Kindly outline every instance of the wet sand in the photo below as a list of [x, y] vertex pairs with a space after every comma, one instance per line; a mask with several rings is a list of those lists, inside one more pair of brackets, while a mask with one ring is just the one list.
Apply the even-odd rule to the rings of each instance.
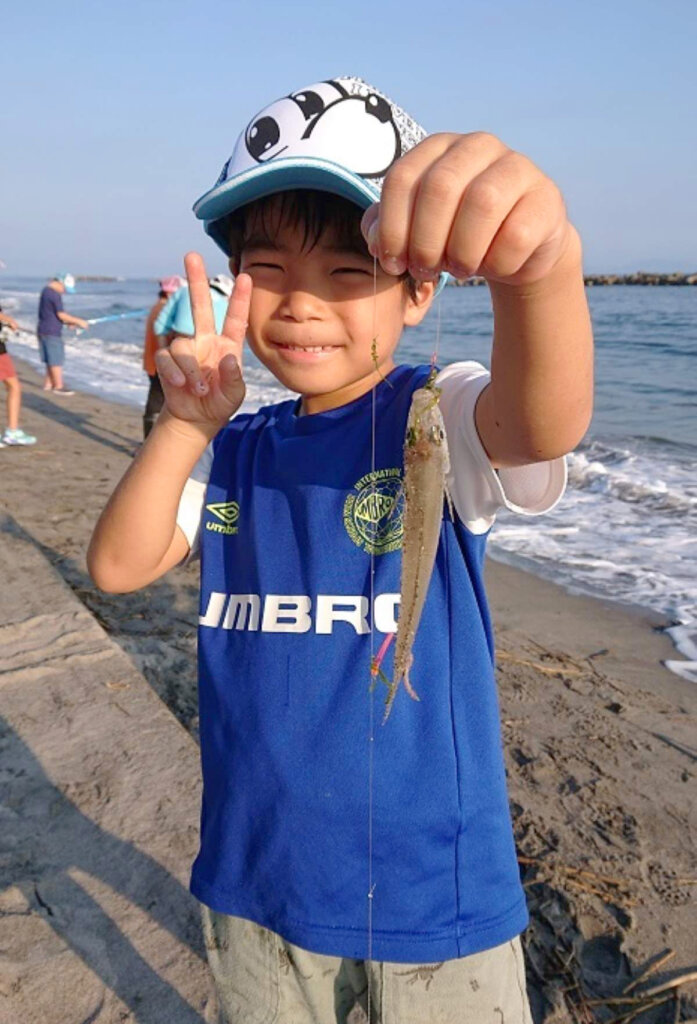
[[[575, 596], [531, 575], [490, 561], [487, 572], [496, 634], [501, 711], [513, 819], [532, 921], [525, 938], [530, 991], [536, 1021], [610, 1021], [665, 997], [666, 1001], [645, 1012], [640, 1021], [670, 1021], [697, 1016], [696, 984], [681, 987], [681, 1017], [677, 1017], [673, 988], [633, 1003], [592, 1002], [618, 996], [631, 981], [669, 949], [675, 954], [630, 993], [634, 997], [697, 969], [695, 791], [697, 768], [697, 688], [663, 669], [661, 660], [677, 656], [657, 617], [592, 598]], [[35, 448], [0, 450], [0, 504], [13, 516], [88, 609], [129, 656], [182, 724], [196, 736], [195, 641], [197, 567], [184, 567], [138, 594], [113, 596], [98, 593], [86, 574], [84, 554], [93, 523], [141, 439], [140, 411], [82, 394], [60, 399], [42, 392], [36, 372], [17, 361], [24, 388], [23, 427], [40, 438]]]

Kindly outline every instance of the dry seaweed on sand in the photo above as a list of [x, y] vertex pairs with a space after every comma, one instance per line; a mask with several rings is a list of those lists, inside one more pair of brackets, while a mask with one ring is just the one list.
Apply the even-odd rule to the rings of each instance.
[[639, 879], [621, 879], [564, 863], [558, 859], [535, 858], [521, 855], [518, 860], [525, 873], [524, 884], [529, 897], [531, 923], [523, 937], [531, 999], [537, 1010], [536, 1019], [555, 1024], [570, 1021], [574, 1024], [629, 1024], [635, 1020], [652, 1024], [677, 1024], [689, 1009], [683, 999], [685, 987], [697, 983], [697, 970], [683, 971], [653, 984], [652, 980], [677, 955], [675, 950], [664, 950], [633, 978], [620, 931], [585, 939], [579, 920], [576, 899], [601, 900], [608, 907], [618, 908], [628, 899], [639, 902], [642, 883]]

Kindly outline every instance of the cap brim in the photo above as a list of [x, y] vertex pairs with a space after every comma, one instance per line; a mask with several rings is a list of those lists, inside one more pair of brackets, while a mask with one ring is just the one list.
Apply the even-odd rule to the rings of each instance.
[[[193, 210], [197, 218], [204, 221], [204, 229], [226, 255], [230, 257], [227, 219], [234, 211], [251, 202], [279, 192], [297, 189], [311, 189], [339, 195], [364, 209], [379, 201], [380, 191], [377, 185], [337, 164], [324, 159], [288, 157], [255, 166], [212, 188], [196, 201]], [[437, 292], [447, 283], [449, 275], [445, 273], [439, 277]]]
[[196, 217], [204, 221], [205, 230], [225, 253], [229, 255], [224, 219], [239, 208], [255, 200], [280, 192], [295, 189], [313, 189], [340, 195], [365, 209], [379, 200], [379, 188], [361, 177], [330, 161], [314, 158], [292, 158], [278, 159], [251, 168], [216, 186], [201, 197], [193, 206]]

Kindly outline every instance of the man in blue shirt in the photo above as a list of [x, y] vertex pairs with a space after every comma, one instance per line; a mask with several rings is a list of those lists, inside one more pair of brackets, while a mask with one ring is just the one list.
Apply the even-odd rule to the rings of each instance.
[[75, 393], [65, 387], [63, 378], [64, 348], [62, 329], [64, 325], [72, 327], [85, 329], [89, 326], [86, 320], [66, 313], [63, 308], [62, 295], [67, 292], [71, 293], [75, 291], [75, 280], [72, 274], [58, 273], [42, 290], [39, 302], [37, 333], [41, 355], [46, 368], [45, 372], [44, 389], [60, 396], [68, 396]]

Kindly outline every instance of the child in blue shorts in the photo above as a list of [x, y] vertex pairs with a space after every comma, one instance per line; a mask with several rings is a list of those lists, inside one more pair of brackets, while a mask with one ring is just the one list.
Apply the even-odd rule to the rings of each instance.
[[[293, 92], [252, 117], [216, 183], [194, 209], [227, 257], [236, 280], [222, 332], [215, 328], [203, 260], [193, 253], [185, 259], [196, 334], [156, 354], [166, 400], [165, 410], [99, 519], [87, 558], [93, 579], [104, 590], [123, 593], [146, 585], [194, 553], [201, 558], [199, 677], [203, 799], [200, 848], [190, 888], [203, 905], [204, 933], [225, 1021], [301, 1024], [367, 1020], [391, 1024], [458, 1021], [519, 1023], [530, 1021], [519, 935], [528, 922], [508, 811], [493, 664], [493, 640], [482, 575], [487, 536], [499, 506], [532, 516], [553, 508], [566, 487], [565, 457], [587, 430], [592, 405], [592, 339], [581, 268], [581, 246], [557, 187], [531, 162], [488, 133], [427, 135], [405, 112], [360, 79], [340, 78]], [[396, 364], [395, 353], [403, 328], [422, 321], [447, 273], [486, 277], [495, 311], [491, 372], [465, 359], [440, 370], [437, 380], [450, 460], [438, 551], [412, 654], [411, 681], [420, 702], [401, 689], [383, 726], [384, 697], [372, 683], [370, 658], [397, 627], [403, 518], [403, 443], [412, 394], [429, 379], [430, 367]], [[252, 413], [238, 413], [245, 394], [242, 369], [243, 340], [282, 384], [299, 396]], [[394, 644], [381, 664], [390, 678]]]

